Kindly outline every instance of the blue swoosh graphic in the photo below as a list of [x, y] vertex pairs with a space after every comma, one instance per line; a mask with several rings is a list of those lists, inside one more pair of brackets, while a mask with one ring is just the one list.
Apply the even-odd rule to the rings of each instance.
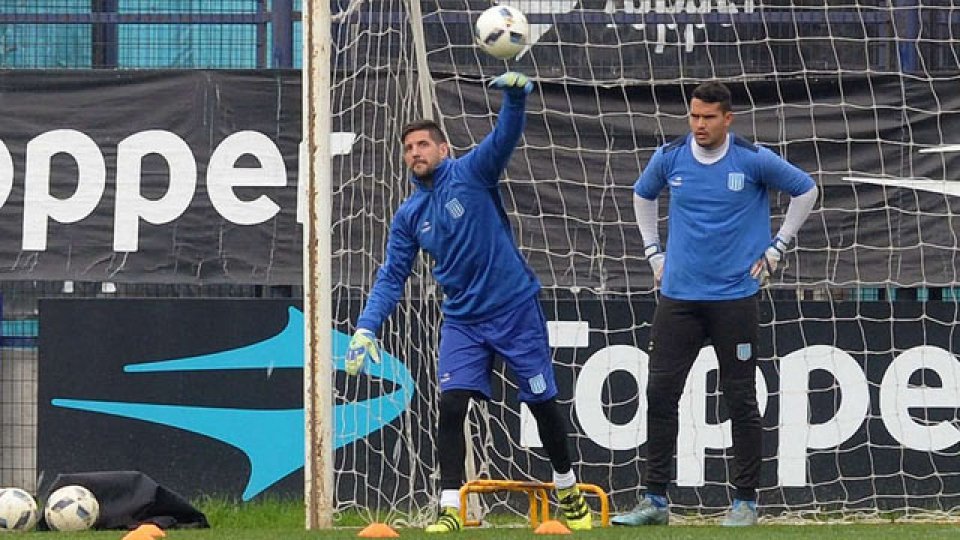
[[[274, 410], [223, 408], [68, 399], [51, 399], [53, 406], [136, 419], [177, 428], [212, 438], [235, 447], [246, 455], [250, 463], [251, 472], [242, 496], [244, 501], [251, 499], [284, 477], [304, 466], [304, 408]], [[128, 373], [303, 368], [303, 313], [290, 306], [287, 326], [278, 334], [262, 341], [234, 349], [210, 354], [162, 361], [127, 365], [123, 370]], [[338, 449], [363, 438], [387, 425], [409, 407], [415, 387], [410, 372], [396, 357], [382, 351], [380, 364], [370, 362], [365, 369], [369, 376], [390, 381], [395, 385], [394, 391], [371, 399], [334, 405], [334, 448]], [[332, 340], [334, 368], [342, 371], [350, 336], [333, 329]]]

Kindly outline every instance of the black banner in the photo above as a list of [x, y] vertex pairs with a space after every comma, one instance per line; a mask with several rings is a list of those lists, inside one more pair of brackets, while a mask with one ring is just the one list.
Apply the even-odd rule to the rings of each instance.
[[[0, 133], [0, 278], [165, 283], [300, 284], [302, 244], [298, 205], [298, 146], [301, 134], [299, 72], [48, 72], [16, 71], [0, 79], [2, 123]], [[813, 175], [821, 187], [821, 202], [801, 231], [780, 282], [793, 287], [823, 283], [840, 286], [950, 286], [957, 281], [958, 208], [953, 181], [960, 153], [919, 153], [922, 149], [950, 143], [960, 101], [950, 81], [901, 79], [890, 75], [805, 80], [789, 79], [732, 83], [737, 113], [733, 128], [741, 135], [767, 145]], [[542, 81], [530, 99], [527, 128], [501, 186], [523, 252], [547, 288], [621, 292], [649, 291], [652, 281], [633, 217], [631, 185], [658, 144], [687, 132], [685, 112], [691, 86], [675, 84], [604, 87]], [[372, 100], [361, 100], [334, 116], [333, 282], [362, 287], [372, 279], [371, 260], [382, 260], [387, 226], [399, 201], [410, 191], [396, 139], [400, 118], [386, 117]], [[461, 154], [490, 130], [490, 108], [497, 109], [500, 96], [487, 90], [484, 79], [437, 82], [437, 104], [455, 151]], [[406, 100], [412, 84], [384, 77], [374, 86], [383, 90], [382, 100]], [[339, 84], [334, 89], [334, 103], [355, 103], [350, 84]], [[774, 227], [782, 218], [788, 200], [781, 196], [774, 200]]]
[[[303, 478], [302, 317], [297, 306], [275, 301], [194, 300], [48, 300], [41, 303], [38, 469], [46, 479], [63, 472], [137, 469], [187, 496], [215, 493], [247, 499], [264, 494], [300, 494]], [[953, 353], [960, 345], [954, 329], [955, 303], [855, 303], [764, 303], [758, 384], [764, 431], [761, 501], [769, 508], [951, 508], [960, 502], [960, 430], [952, 423], [960, 406], [960, 367]], [[653, 303], [585, 299], [544, 305], [548, 319], [566, 327], [553, 331], [560, 400], [574, 426], [577, 472], [581, 480], [603, 486], [621, 509], [633, 501], [643, 465], [645, 430], [646, 343]], [[393, 506], [392, 493], [417, 493], [411, 504], [426, 504], [433, 493], [435, 401], [434, 326], [400, 316], [404, 335], [390, 333], [383, 342], [384, 360], [358, 382], [341, 373], [348, 336], [334, 331], [336, 398], [334, 416], [338, 505]], [[729, 422], [716, 385], [716, 358], [706, 347], [690, 375], [682, 407], [674, 503], [721, 508], [728, 503]], [[514, 388], [498, 375], [494, 400], [486, 407], [494, 422], [474, 422], [476, 452], [488, 462], [486, 470], [496, 478], [549, 478], [549, 462], [522, 427]]]
[[[924, 70], [956, 70], [956, 60], [950, 57], [950, 46], [942, 41], [949, 9], [936, 6], [917, 6], [908, 14], [882, 5], [869, 9], [848, 0], [811, 0], [800, 7], [782, 0], [692, 0], [688, 2], [592, 0], [549, 1], [507, 0], [500, 2], [524, 11], [530, 24], [529, 48], [510, 64], [548, 76], [595, 81], [607, 85], [621, 85], [625, 81], [662, 82], [699, 78], [765, 78], [805, 72], [830, 75], [845, 72], [899, 72], [917, 68], [922, 57]], [[473, 24], [480, 12], [491, 4], [480, 0], [443, 0], [423, 3], [426, 46], [432, 70], [475, 75], [478, 62], [501, 67], [503, 62], [476, 52]], [[349, 39], [351, 24], [358, 19], [374, 25], [386, 23], [388, 16], [361, 13], [334, 27], [344, 43]], [[898, 54], [898, 46], [907, 36], [922, 36], [924, 47]], [[384, 52], [382, 61], [390, 60]]]
[[298, 283], [302, 240], [296, 219], [298, 154], [301, 102], [298, 72], [180, 71], [12, 71], [0, 78], [0, 109], [5, 119], [0, 128], [0, 204], [0, 278], [135, 281], [157, 283]]

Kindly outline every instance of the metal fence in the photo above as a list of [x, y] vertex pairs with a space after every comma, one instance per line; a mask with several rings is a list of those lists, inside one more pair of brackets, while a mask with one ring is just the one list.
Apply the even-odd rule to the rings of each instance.
[[300, 0], [6, 0], [0, 4], [0, 68], [112, 68], [131, 69], [154, 68], [288, 68], [300, 65]]

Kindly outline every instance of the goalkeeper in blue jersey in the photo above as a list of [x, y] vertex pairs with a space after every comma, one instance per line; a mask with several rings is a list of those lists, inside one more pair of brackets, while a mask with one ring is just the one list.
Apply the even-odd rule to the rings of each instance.
[[[775, 270], [785, 250], [809, 214], [819, 194], [812, 177], [770, 151], [728, 132], [733, 119], [730, 90], [722, 83], [708, 82], [695, 88], [689, 106], [689, 135], [658, 148], [634, 185], [634, 207], [647, 258], [662, 292], [653, 319], [649, 347], [650, 361], [647, 388], [647, 461], [644, 481], [647, 493], [632, 512], [612, 518], [615, 525], [667, 524], [669, 518], [667, 492], [678, 433], [678, 404], [689, 372], [707, 338], [711, 341], [719, 361], [719, 384], [731, 416], [734, 460], [732, 469], [733, 503], [722, 524], [729, 526], [754, 525], [757, 521], [756, 495], [759, 484], [762, 430], [755, 389], [759, 319], [757, 293], [762, 283]], [[792, 196], [782, 225], [772, 238], [768, 189], [784, 191]], [[658, 197], [664, 189], [670, 190], [667, 247], [663, 248], [658, 233]]]
[[538, 298], [541, 284], [517, 248], [501, 198], [498, 182], [522, 133], [525, 122], [525, 101], [534, 86], [525, 75], [510, 71], [494, 79], [490, 86], [504, 90], [504, 98], [495, 129], [474, 148], [458, 159], [451, 157], [447, 139], [437, 123], [427, 119], [407, 125], [402, 131], [403, 157], [416, 190], [401, 204], [392, 221], [385, 258], [349, 346], [345, 365], [349, 374], [359, 373], [367, 356], [378, 361], [376, 335], [398, 302], [418, 251], [424, 250], [434, 258], [433, 275], [443, 290], [438, 366], [440, 397], [437, 441], [441, 491], [439, 519], [425, 529], [429, 533], [443, 533], [461, 530], [459, 490], [464, 483], [465, 453], [464, 424], [470, 399], [490, 399], [491, 378], [495, 354], [503, 358], [515, 377], [520, 401], [529, 405], [553, 469], [553, 480], [566, 521], [574, 530], [591, 528], [590, 511], [578, 489], [571, 465], [566, 423], [555, 398], [557, 391], [545, 320]]

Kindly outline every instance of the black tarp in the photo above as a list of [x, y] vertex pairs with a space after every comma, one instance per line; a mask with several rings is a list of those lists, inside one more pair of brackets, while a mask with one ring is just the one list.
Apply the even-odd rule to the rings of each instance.
[[97, 471], [91, 472], [58, 474], [46, 490], [44, 499], [60, 487], [79, 484], [92, 492], [99, 503], [99, 515], [93, 529], [133, 529], [142, 524], [151, 523], [163, 529], [174, 528], [209, 528], [206, 516], [190, 504], [185, 498], [139, 471]]

